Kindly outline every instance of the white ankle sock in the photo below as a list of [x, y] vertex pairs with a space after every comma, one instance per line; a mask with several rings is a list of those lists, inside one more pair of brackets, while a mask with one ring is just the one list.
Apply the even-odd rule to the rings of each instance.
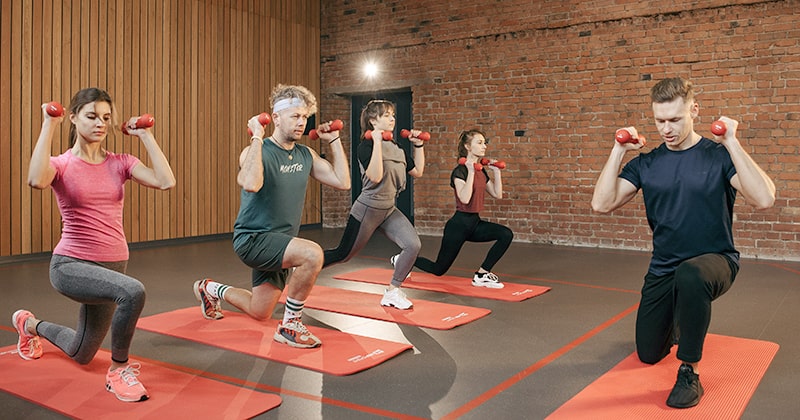
[[220, 283], [213, 281], [208, 281], [205, 286], [206, 292], [214, 298], [219, 299], [223, 299], [224, 293], [230, 286]]

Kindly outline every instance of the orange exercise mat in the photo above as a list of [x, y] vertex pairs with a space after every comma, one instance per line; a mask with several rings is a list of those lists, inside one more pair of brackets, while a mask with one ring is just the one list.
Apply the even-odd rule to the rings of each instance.
[[208, 320], [202, 317], [199, 305], [141, 318], [136, 326], [141, 329], [171, 336], [312, 370], [335, 375], [349, 375], [375, 366], [411, 348], [409, 344], [399, 343], [351, 334], [329, 329], [308, 326], [309, 330], [319, 338], [323, 343], [319, 348], [307, 349], [294, 348], [274, 341], [273, 336], [276, 329], [278, 320], [259, 322], [242, 313], [224, 310], [225, 317], [220, 320]]
[[778, 350], [778, 344], [763, 341], [708, 334], [704, 348], [704, 353], [700, 368], [700, 379], [705, 392], [698, 406], [685, 409], [676, 409], [666, 406], [666, 400], [675, 383], [679, 362], [672, 353], [656, 365], [647, 365], [639, 361], [635, 353], [631, 355], [600, 377], [546, 418], [553, 420], [582, 418], [603, 419], [684, 419], [688, 418], [705, 419], [739, 419], [768, 367]]
[[88, 365], [80, 365], [68, 358], [63, 352], [42, 338], [44, 353], [40, 359], [29, 361], [22, 360], [16, 353], [16, 345], [0, 348], [0, 389], [11, 394], [69, 417], [89, 419], [194, 418], [250, 418], [265, 412], [282, 404], [280, 396], [240, 387], [171, 369], [152, 362], [131, 357], [131, 362], [140, 362], [142, 366], [138, 377], [147, 389], [150, 398], [143, 402], [122, 402], [105, 389], [105, 375], [110, 362], [110, 353], [102, 349]]
[[[422, 327], [443, 330], [450, 329], [471, 322], [487, 315], [492, 311], [486, 309], [410, 298], [414, 306], [408, 310], [401, 310], [391, 307], [380, 306], [382, 295], [315, 285], [304, 307], [327, 311]], [[285, 302], [285, 296], [281, 296], [281, 302]]]
[[[516, 302], [522, 301], [543, 294], [551, 289], [547, 287], [537, 286], [515, 283], [503, 282], [505, 286], [503, 289], [492, 289], [484, 287], [476, 287], [471, 285], [471, 278], [458, 277], [445, 275], [437, 276], [427, 273], [414, 271], [403, 283], [403, 287], [422, 290], [446, 293], [458, 295]], [[356, 281], [377, 284], [389, 285], [394, 271], [386, 269], [370, 268], [333, 276], [335, 279]]]

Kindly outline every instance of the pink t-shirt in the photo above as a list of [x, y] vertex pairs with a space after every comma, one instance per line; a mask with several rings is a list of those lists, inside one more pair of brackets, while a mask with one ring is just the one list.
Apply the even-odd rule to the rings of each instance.
[[132, 155], [107, 152], [106, 160], [98, 164], [91, 164], [73, 155], [68, 149], [64, 154], [50, 158], [50, 162], [57, 171], [51, 186], [56, 196], [62, 219], [62, 236], [53, 253], [91, 261], [107, 262], [112, 261], [123, 261], [128, 259], [129, 251], [123, 228], [124, 183], [132, 177], [132, 170], [141, 161]]

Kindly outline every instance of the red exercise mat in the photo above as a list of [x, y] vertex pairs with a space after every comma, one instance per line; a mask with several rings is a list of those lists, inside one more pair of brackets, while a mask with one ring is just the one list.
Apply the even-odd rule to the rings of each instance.
[[[251, 418], [281, 405], [280, 396], [233, 385], [193, 375], [141, 360], [142, 366], [138, 377], [149, 393], [149, 399], [142, 402], [122, 402], [105, 389], [105, 375], [110, 363], [110, 353], [102, 349], [88, 365], [79, 365], [46, 340], [41, 339], [44, 353], [40, 359], [29, 361], [22, 360], [16, 353], [16, 345], [0, 348], [0, 389], [33, 403], [70, 417], [90, 419], [134, 419], [149, 418], [156, 419], [179, 418]], [[137, 362], [136, 356], [131, 356], [131, 362]]]
[[322, 346], [311, 349], [294, 348], [274, 341], [273, 336], [276, 329], [278, 320], [259, 322], [242, 313], [230, 311], [224, 311], [225, 317], [220, 320], [208, 320], [202, 317], [199, 305], [141, 318], [136, 326], [141, 329], [184, 339], [295, 366], [335, 375], [349, 375], [375, 366], [411, 348], [409, 344], [399, 343], [351, 334], [329, 329], [308, 326], [309, 330], [322, 340]]
[[[403, 287], [414, 289], [446, 293], [458, 295], [516, 302], [522, 301], [543, 294], [551, 289], [546, 287], [515, 283], [503, 282], [505, 286], [503, 289], [492, 289], [484, 287], [476, 287], [471, 285], [471, 278], [448, 276], [437, 276], [427, 273], [414, 271], [403, 283]], [[356, 281], [377, 284], [389, 285], [394, 271], [386, 269], [369, 268], [334, 276], [335, 279]]]
[[688, 418], [705, 419], [739, 419], [763, 376], [779, 348], [778, 344], [762, 341], [709, 334], [704, 345], [704, 354], [700, 366], [700, 379], [705, 392], [697, 406], [685, 409], [676, 409], [666, 406], [666, 400], [675, 383], [679, 362], [672, 353], [656, 365], [648, 365], [639, 361], [635, 352], [585, 388], [550, 415], [548, 420], [581, 418], [602, 419], [684, 419]]
[[[412, 309], [406, 310], [401, 310], [391, 307], [380, 306], [382, 295], [315, 285], [310, 295], [305, 303], [305, 307], [326, 311], [339, 313], [428, 328], [444, 330], [449, 329], [471, 322], [487, 315], [492, 311], [487, 309], [416, 299], [410, 299], [414, 305]], [[281, 296], [281, 302], [285, 302], [285, 296]]]

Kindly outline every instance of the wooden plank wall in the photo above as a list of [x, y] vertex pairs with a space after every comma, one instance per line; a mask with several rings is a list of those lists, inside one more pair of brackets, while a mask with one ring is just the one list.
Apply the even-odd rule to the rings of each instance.
[[[239, 194], [236, 177], [238, 153], [247, 145], [246, 119], [269, 108], [269, 93], [276, 83], [303, 84], [319, 97], [319, 39], [320, 0], [140, 0], [0, 0], [0, 257], [52, 251], [60, 236], [60, 218], [52, 190], [34, 190], [26, 185], [29, 159], [41, 126], [41, 104], [56, 99], [67, 107], [72, 95], [82, 88], [96, 86], [107, 90], [114, 99], [118, 122], [141, 113], [152, 113], [157, 120], [153, 132], [171, 164], [178, 180], [176, 188], [162, 192], [127, 183], [124, 218], [125, 231], [129, 242], [184, 238], [230, 232], [238, 210]], [[108, 150], [134, 154], [148, 164], [146, 152], [135, 137], [122, 136], [118, 129], [105, 140]], [[311, 182], [303, 224], [321, 223], [319, 184]], [[67, 150], [68, 119], [53, 143], [53, 155]]]

